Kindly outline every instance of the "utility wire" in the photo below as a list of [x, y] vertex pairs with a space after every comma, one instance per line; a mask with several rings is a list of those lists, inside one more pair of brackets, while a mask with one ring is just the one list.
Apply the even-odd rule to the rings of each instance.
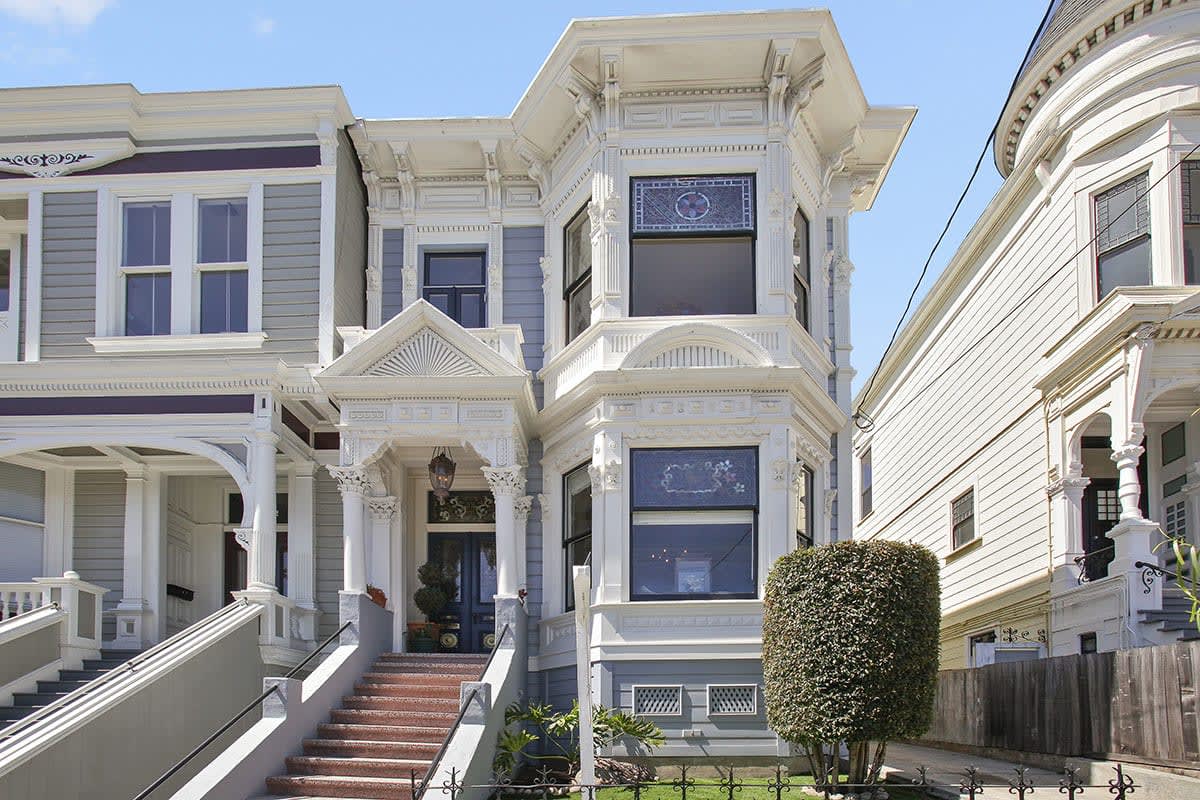
[[[1196, 144], [1183, 158], [1134, 198], [1130, 205], [1114, 217], [1087, 242], [1007, 311], [990, 327], [961, 352], [929, 381], [890, 414], [892, 419], [918, 399], [964, 358], [1016, 313], [1024, 308], [1028, 302], [1066, 268], [1074, 266], [1078, 257], [1085, 252], [1114, 224], [1130, 211], [1157, 186], [1200, 149], [1200, 144]], [[1160, 325], [1179, 315], [1200, 309], [1199, 306], [1178, 312], [1165, 320]], [[879, 423], [872, 422], [872, 426], [882, 425], [886, 420]]]
[[[864, 400], [869, 394], [880, 368], [895, 342], [937, 251], [940, 247], [978, 174], [992, 143], [1004, 112], [1025, 66], [1057, 2], [1050, 0], [1041, 21], [1029, 43], [994, 123], [975, 163], [974, 167], [945, 224], [926, 259], [888, 342], [862, 393]], [[869, 415], [864, 412], [861, 403], [852, 417], [860, 430], [869, 430], [874, 424]]]

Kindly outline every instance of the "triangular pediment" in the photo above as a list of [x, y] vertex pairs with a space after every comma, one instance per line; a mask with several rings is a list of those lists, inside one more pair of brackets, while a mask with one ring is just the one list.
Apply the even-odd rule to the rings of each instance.
[[378, 329], [369, 333], [352, 349], [337, 359], [318, 375], [318, 380], [339, 379], [449, 378], [455, 379], [515, 377], [528, 377], [528, 372], [511, 363], [481, 340], [424, 300], [418, 300]]

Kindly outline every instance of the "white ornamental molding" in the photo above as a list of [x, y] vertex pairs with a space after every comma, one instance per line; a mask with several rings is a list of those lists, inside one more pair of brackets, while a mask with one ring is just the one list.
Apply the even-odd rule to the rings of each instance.
[[505, 467], [483, 467], [482, 471], [493, 494], [497, 496], [505, 495], [519, 497], [523, 493], [526, 483], [525, 468], [519, 465], [513, 465]]
[[336, 466], [330, 465], [325, 468], [338, 483], [339, 491], [343, 494], [354, 494], [366, 497], [371, 489], [371, 479], [366, 469], [359, 465], [343, 466]]
[[514, 503], [514, 511], [517, 524], [522, 525], [526, 524], [532, 507], [533, 497], [529, 495], [517, 497]]
[[379, 521], [385, 521], [391, 519], [398, 507], [398, 499], [394, 496], [383, 496], [381, 497], [369, 497], [367, 500], [369, 510], [373, 518]]
[[[0, 148], [0, 170], [40, 178], [53, 178], [79, 171], [90, 170], [119, 159], [126, 158], [134, 154], [135, 150], [132, 140], [127, 137], [73, 141], [44, 142], [38, 150]], [[8, 145], [13, 148], [21, 145]]]
[[237, 544], [247, 553], [251, 553], [251, 541], [253, 533], [253, 528], [234, 528], [234, 538]]
[[433, 377], [464, 377], [487, 375], [486, 371], [475, 361], [428, 328], [421, 330], [403, 342], [364, 373], [370, 376]]
[[0, 168], [13, 172], [20, 172], [33, 177], [57, 177], [78, 169], [83, 162], [93, 158], [90, 153], [68, 152], [56, 152], [52, 153], [24, 154], [0, 155]]
[[540, 493], [536, 495], [538, 504], [541, 510], [543, 525], [549, 524], [552, 514], [552, 508], [550, 496], [546, 494]]
[[789, 465], [786, 459], [780, 458], [771, 462], [771, 475], [774, 482], [781, 485], [787, 483], [789, 476]]

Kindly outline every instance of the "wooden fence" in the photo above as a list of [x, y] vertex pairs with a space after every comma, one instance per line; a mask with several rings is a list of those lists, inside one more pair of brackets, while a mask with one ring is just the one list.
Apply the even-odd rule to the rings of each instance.
[[1200, 760], [1200, 724], [1197, 671], [1200, 666], [1200, 641], [1104, 653], [1058, 657], [940, 672], [932, 727], [924, 738], [930, 742], [1068, 756], [1132, 757], [1142, 760], [1195, 766]]

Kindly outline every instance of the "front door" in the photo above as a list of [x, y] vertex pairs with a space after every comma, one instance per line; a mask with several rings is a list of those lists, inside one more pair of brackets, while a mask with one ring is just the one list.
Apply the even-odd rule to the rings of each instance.
[[481, 653], [490, 651], [494, 642], [495, 628], [495, 612], [494, 597], [497, 587], [495, 535], [480, 533], [429, 533], [429, 560], [438, 560], [457, 575], [454, 595], [439, 616], [441, 631], [439, 650], [448, 652]]
[[1107, 577], [1108, 567], [1115, 555], [1114, 544], [1107, 534], [1120, 520], [1120, 502], [1118, 496], [1118, 483], [1116, 479], [1092, 479], [1083, 494], [1083, 542], [1085, 557], [1083, 568], [1084, 577], [1089, 581]]

